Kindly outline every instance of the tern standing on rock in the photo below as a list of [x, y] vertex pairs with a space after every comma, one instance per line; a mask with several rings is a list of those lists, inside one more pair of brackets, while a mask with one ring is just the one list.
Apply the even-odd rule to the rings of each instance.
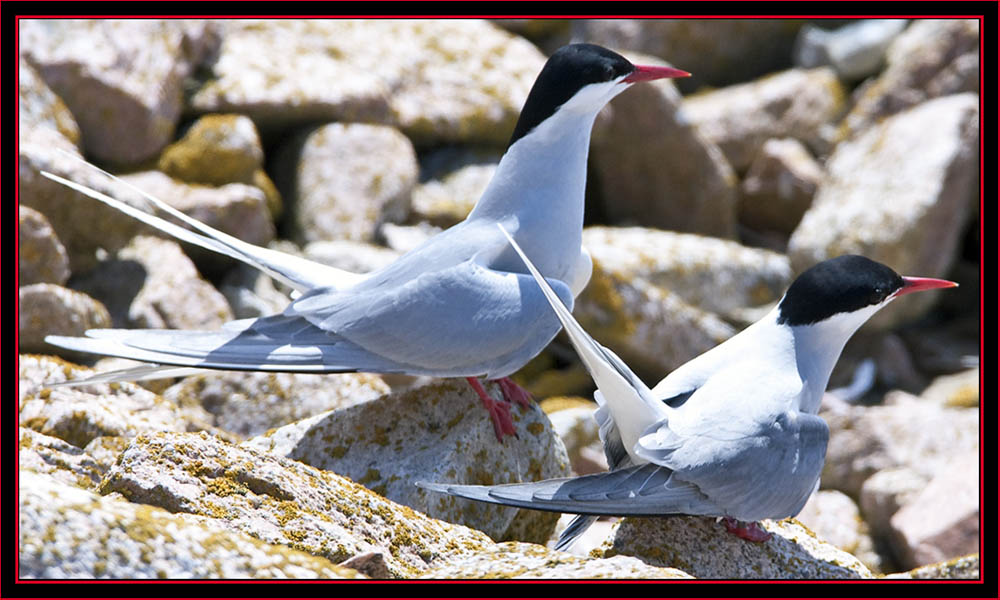
[[420, 487], [475, 500], [534, 509], [579, 514], [561, 535], [555, 548], [565, 550], [596, 520], [596, 515], [625, 516], [701, 515], [723, 517], [730, 532], [755, 542], [771, 537], [754, 522], [766, 518], [780, 519], [796, 515], [818, 486], [830, 430], [817, 414], [829, 377], [848, 338], [876, 312], [903, 294], [958, 285], [944, 280], [899, 276], [889, 267], [860, 256], [848, 255], [821, 262], [799, 275], [773, 310], [734, 337], [677, 368], [651, 390], [615, 355], [586, 333], [514, 240], [510, 238], [565, 328], [573, 344], [598, 387], [596, 417], [610, 472], [529, 483], [482, 486], [417, 482]]
[[[467, 219], [430, 239], [391, 264], [368, 275], [351, 277], [345, 286], [343, 272], [282, 253], [249, 245], [199, 223], [146, 194], [155, 205], [201, 232], [197, 234], [57, 176], [45, 175], [184, 240], [244, 261], [302, 292], [280, 315], [230, 322], [220, 331], [142, 330], [95, 329], [84, 338], [49, 336], [47, 342], [76, 351], [129, 358], [157, 364], [79, 380], [86, 383], [172, 376], [190, 373], [193, 368], [321, 373], [355, 371], [467, 378], [489, 412], [498, 438], [515, 433], [510, 414], [510, 400], [525, 405], [531, 397], [507, 377], [544, 349], [561, 328], [542, 294], [496, 225], [501, 223], [531, 255], [562, 301], [569, 306], [590, 278], [591, 258], [581, 247], [587, 156], [592, 126], [597, 113], [613, 98], [636, 82], [690, 75], [669, 67], [637, 66], [610, 50], [589, 43], [562, 47], [549, 58], [532, 87], [507, 148], [488, 186]], [[498, 379], [505, 401], [492, 400], [477, 378]]]

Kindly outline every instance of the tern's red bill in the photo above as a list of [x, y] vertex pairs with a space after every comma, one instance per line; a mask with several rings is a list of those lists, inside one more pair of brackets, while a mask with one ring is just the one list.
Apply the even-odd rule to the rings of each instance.
[[939, 279], [916, 277], [907, 277], [902, 277], [905, 283], [903, 287], [895, 294], [896, 297], [915, 292], [933, 289], [958, 287], [957, 283], [950, 281]]
[[635, 71], [624, 79], [622, 83], [633, 83], [664, 78], [681, 78], [690, 77], [691, 74], [682, 70], [669, 67], [641, 65], [635, 65]]

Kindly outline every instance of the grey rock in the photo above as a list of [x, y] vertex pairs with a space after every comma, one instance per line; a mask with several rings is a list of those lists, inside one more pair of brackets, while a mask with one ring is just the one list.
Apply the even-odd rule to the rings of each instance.
[[917, 370], [910, 352], [906, 345], [900, 336], [890, 332], [880, 337], [875, 348], [873, 348], [878, 367], [878, 380], [885, 387], [891, 389], [900, 389], [908, 391], [917, 391], [926, 386], [926, 378]]
[[19, 576], [26, 579], [272, 579], [351, 579], [364, 578], [355, 571], [335, 565], [326, 559], [286, 547], [264, 543], [248, 535], [229, 530], [210, 519], [172, 514], [165, 510], [103, 497], [31, 471], [22, 471], [19, 480]]
[[[655, 82], [635, 87], [617, 98], [601, 114], [593, 131], [592, 160], [601, 211], [608, 222], [616, 224], [640, 224], [644, 226], [730, 238], [735, 238], [736, 227], [737, 183], [736, 176], [718, 147], [699, 132], [680, 112], [681, 97], [672, 80]], [[628, 58], [638, 64], [665, 64], [661, 59], [629, 54]]]
[[832, 31], [806, 24], [799, 32], [795, 49], [795, 61], [798, 66], [808, 68], [823, 66], [832, 66], [842, 80], [855, 81], [875, 74], [883, 65], [887, 48], [908, 23], [906, 19], [863, 19]]
[[[525, 510], [465, 500], [415, 487], [415, 481], [485, 484], [539, 480], [570, 475], [568, 460], [563, 446], [540, 409], [535, 405], [523, 411], [516, 407], [510, 411], [519, 438], [498, 442], [488, 415], [476, 394], [465, 381], [452, 378], [310, 418], [247, 441], [244, 446], [284, 457], [346, 476], [391, 500], [437, 518], [475, 528], [498, 540], [547, 541], [558, 519], [555, 513]], [[499, 398], [499, 387], [489, 383], [486, 391]]]
[[617, 556], [610, 558], [599, 558], [575, 556], [567, 553], [550, 551], [539, 545], [513, 542], [497, 544], [494, 548], [452, 560], [441, 566], [432, 569], [420, 577], [431, 579], [559, 579], [568, 580], [591, 579], [690, 579], [691, 576], [677, 569], [651, 566], [636, 558]]
[[158, 434], [137, 437], [104, 479], [102, 494], [116, 492], [136, 503], [150, 504], [174, 512], [213, 517], [212, 521], [232, 531], [244, 532], [265, 543], [287, 545], [338, 564], [360, 554], [381, 553], [392, 578], [419, 576], [447, 556], [453, 558], [491, 547], [493, 543], [482, 533], [429, 518], [406, 507], [394, 503], [334, 473], [249, 448], [234, 446], [205, 434]]
[[52, 227], [44, 215], [27, 206], [18, 205], [19, 224], [18, 229], [18, 285], [22, 286], [37, 283], [51, 283], [62, 285], [68, 280], [70, 273], [68, 257], [65, 248], [58, 238]]
[[[961, 236], [971, 215], [978, 174], [978, 98], [970, 93], [931, 100], [894, 116], [852, 140], [840, 143], [826, 164], [828, 176], [820, 186], [812, 204], [789, 241], [789, 255], [796, 273], [827, 258], [849, 253], [861, 254], [892, 267], [901, 274], [943, 278], [954, 261]], [[886, 329], [927, 312], [939, 294], [916, 294], [902, 299], [876, 314], [867, 325], [872, 329]]]
[[621, 521], [613, 538], [601, 548], [601, 555], [606, 558], [618, 555], [633, 556], [652, 566], [677, 568], [700, 579], [861, 579], [873, 577], [870, 571], [857, 558], [818, 539], [800, 524], [790, 519], [777, 522], [766, 520], [759, 524], [773, 536], [765, 543], [748, 542], [728, 533], [723, 525], [708, 517], [675, 516], [660, 518], [627, 518]]
[[739, 206], [739, 219], [742, 224], [758, 230], [771, 230], [791, 234], [811, 204], [816, 190], [824, 175], [823, 169], [799, 141], [791, 138], [766, 140], [753, 160], [741, 185], [741, 198]]
[[79, 448], [84, 448], [95, 439], [104, 436], [117, 436], [132, 437], [141, 432], [158, 431], [184, 431], [188, 426], [177, 406], [149, 391], [127, 382], [110, 384], [93, 384], [88, 386], [49, 388], [49, 384], [85, 377], [93, 371], [53, 357], [21, 355], [19, 359], [19, 425], [49, 436], [59, 438]]
[[294, 161], [295, 180], [283, 191], [290, 204], [294, 238], [302, 242], [339, 239], [359, 241], [372, 241], [382, 223], [404, 221], [409, 211], [410, 195], [416, 182], [418, 171], [415, 152], [409, 140], [393, 128], [378, 125], [333, 123], [316, 129], [285, 148], [283, 162]]
[[845, 108], [845, 91], [832, 69], [824, 67], [810, 70], [797, 69], [780, 72], [749, 83], [731, 86], [686, 97], [682, 105], [682, 117], [695, 125], [708, 140], [718, 145], [736, 172], [745, 172], [766, 141], [773, 138], [795, 138], [807, 145], [815, 152], [822, 153], [828, 147], [826, 127], [840, 117]]
[[105, 261], [96, 269], [74, 281], [74, 286], [102, 300], [109, 308], [115, 327], [192, 329], [215, 329], [234, 318], [224, 297], [199, 275], [194, 265], [175, 242], [143, 235], [135, 237], [129, 245], [117, 252], [113, 259]]
[[72, 115], [61, 99], [53, 93], [37, 73], [20, 55], [18, 65], [18, 124], [19, 140], [22, 144], [28, 137], [28, 132], [38, 129], [49, 129], [64, 139], [67, 146], [78, 147], [80, 140], [80, 131]]
[[203, 21], [135, 19], [125, 20], [29, 20], [19, 21], [20, 45], [23, 56], [71, 110], [82, 132], [82, 142], [87, 154], [99, 160], [120, 164], [135, 164], [153, 157], [170, 141], [181, 113], [184, 81], [211, 52], [218, 39], [213, 23]]
[[591, 20], [573, 20], [573, 39], [599, 44], [615, 50], [633, 51], [660, 57], [693, 74], [691, 80], [678, 82], [686, 94], [701, 86], [719, 87], [752, 79], [790, 66], [790, 58], [796, 35], [804, 21], [794, 19], [595, 19]]
[[813, 532], [819, 538], [856, 557], [872, 571], [878, 573], [883, 571], [882, 559], [875, 550], [874, 542], [869, 533], [868, 525], [863, 521], [858, 507], [852, 499], [840, 492], [833, 490], [818, 490], [808, 501], [799, 514], [794, 519]]
[[934, 579], [938, 580], [945, 579], [980, 579], [980, 557], [978, 553], [931, 565], [916, 568], [904, 573], [896, 573], [885, 576], [889, 579], [908, 579], [921, 580]]
[[949, 467], [936, 474], [926, 487], [917, 493], [891, 517], [890, 523], [894, 550], [904, 568], [913, 568], [954, 558], [978, 551], [980, 547], [980, 509], [979, 505], [980, 455], [979, 451], [952, 453], [949, 462]]
[[344, 407], [378, 398], [389, 391], [389, 387], [376, 375], [358, 373], [324, 374], [213, 372], [187, 377], [164, 392], [162, 397], [182, 406], [193, 404], [203, 407], [214, 417], [213, 425], [242, 438], [256, 436], [264, 432], [325, 411]]
[[53, 479], [65, 484], [87, 489], [95, 489], [100, 482], [105, 468], [80, 448], [57, 438], [45, 435], [23, 427], [19, 427], [18, 462], [20, 472], [30, 471], [50, 475]]
[[81, 336], [87, 329], [109, 327], [112, 322], [111, 316], [103, 304], [86, 294], [49, 283], [38, 283], [19, 287], [18, 336], [19, 352], [51, 353], [56, 348], [43, 341], [46, 335], [62, 335]]
[[824, 489], [837, 489], [857, 499], [866, 480], [876, 472], [891, 468], [906, 467], [928, 479], [949, 468], [951, 457], [966, 451], [979, 450], [979, 416], [976, 410], [946, 408], [897, 392], [895, 404], [869, 407], [852, 407], [844, 413], [820, 413], [827, 421], [831, 431], [822, 477]]
[[840, 125], [838, 136], [842, 139], [865, 133], [870, 126], [890, 116], [933, 98], [966, 92], [979, 93], [979, 22], [974, 19], [923, 19], [914, 21], [903, 33], [896, 37], [886, 53], [886, 68], [872, 84], [864, 87], [856, 94], [853, 107]]
[[218, 290], [225, 298], [237, 319], [262, 317], [272, 315], [280, 312], [286, 308], [291, 301], [290, 296], [278, 289], [280, 284], [276, 283], [271, 277], [254, 268], [244, 264], [240, 264], [226, 273], [219, 285]]
[[366, 273], [374, 271], [387, 265], [399, 258], [401, 252], [367, 243], [348, 240], [332, 240], [312, 242], [303, 247], [302, 253], [305, 257], [318, 262], [355, 273]]
[[859, 504], [866, 523], [870, 526], [873, 536], [885, 541], [887, 547], [890, 533], [890, 520], [900, 507], [910, 502], [927, 484], [930, 478], [928, 475], [919, 473], [908, 467], [897, 467], [879, 470], [864, 481], [859, 494]]
[[[554, 430], [564, 444], [574, 475], [583, 475], [607, 470], [608, 466], [599, 437], [598, 426], [594, 416], [597, 405], [591, 402], [581, 400], [579, 406], [566, 407], [547, 414]], [[589, 449], [597, 452], [585, 452]]]
[[213, 66], [213, 77], [195, 92], [189, 103], [194, 112], [236, 112], [250, 116], [266, 132], [305, 122], [327, 121], [380, 123], [398, 126], [412, 139], [429, 144], [451, 141], [502, 143], [508, 138], [531, 85], [545, 58], [528, 42], [482, 20], [340, 19], [336, 20], [232, 20], [221, 23], [225, 36], [218, 61]]

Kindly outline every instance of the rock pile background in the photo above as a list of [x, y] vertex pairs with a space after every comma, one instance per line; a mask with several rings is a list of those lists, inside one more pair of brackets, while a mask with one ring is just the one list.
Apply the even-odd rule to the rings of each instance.
[[[978, 578], [980, 417], [979, 24], [976, 20], [447, 20], [137, 20], [133, 21], [23, 20], [19, 21], [19, 241], [20, 575], [29, 578], [282, 577], [307, 578], [768, 578]], [[797, 519], [764, 524], [776, 536], [761, 546], [736, 540], [711, 519], [688, 517], [600, 521], [571, 554], [550, 551], [559, 516], [443, 498], [412, 486], [415, 479], [499, 484], [606, 469], [592, 418], [592, 383], [561, 336], [516, 376], [542, 403], [513, 415], [520, 437], [498, 444], [475, 395], [461, 382], [359, 374], [322, 376], [213, 373], [174, 380], [50, 389], [46, 384], [129, 363], [62, 353], [42, 341], [46, 334], [78, 335], [93, 327], [216, 328], [227, 320], [279, 312], [288, 301], [287, 291], [246, 267], [170, 239], [39, 174], [44, 169], [138, 203], [138, 195], [101, 178], [58, 151], [86, 158], [213, 227], [245, 240], [359, 272], [375, 269], [467, 214], [491, 176], [529, 89], [547, 54], [571, 40], [598, 43], [644, 63], [672, 63], [694, 77], [641, 85], [617, 98], [598, 118], [592, 141], [584, 243], [594, 257], [594, 275], [574, 311], [581, 323], [653, 385], [667, 372], [732, 335], [770, 308], [796, 274], [816, 262], [843, 253], [865, 253], [904, 274], [950, 278], [960, 289], [905, 298], [879, 314], [847, 345], [822, 411], [832, 431], [821, 488]]]

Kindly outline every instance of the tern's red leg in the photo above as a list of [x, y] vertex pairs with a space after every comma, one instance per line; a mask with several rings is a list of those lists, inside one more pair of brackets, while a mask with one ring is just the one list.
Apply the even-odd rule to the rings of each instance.
[[494, 381], [500, 386], [504, 398], [509, 402], [516, 402], [522, 408], [529, 408], [533, 399], [530, 393], [508, 377], [504, 377]]
[[739, 521], [730, 517], [723, 518], [727, 531], [745, 540], [757, 543], [761, 543], [770, 539], [772, 534], [761, 528], [759, 524], [755, 522], [745, 522]]
[[510, 413], [510, 406], [508, 402], [499, 402], [490, 397], [478, 379], [473, 377], [467, 377], [466, 379], [479, 396], [492, 421], [497, 439], [502, 442], [504, 434], [517, 436]]

